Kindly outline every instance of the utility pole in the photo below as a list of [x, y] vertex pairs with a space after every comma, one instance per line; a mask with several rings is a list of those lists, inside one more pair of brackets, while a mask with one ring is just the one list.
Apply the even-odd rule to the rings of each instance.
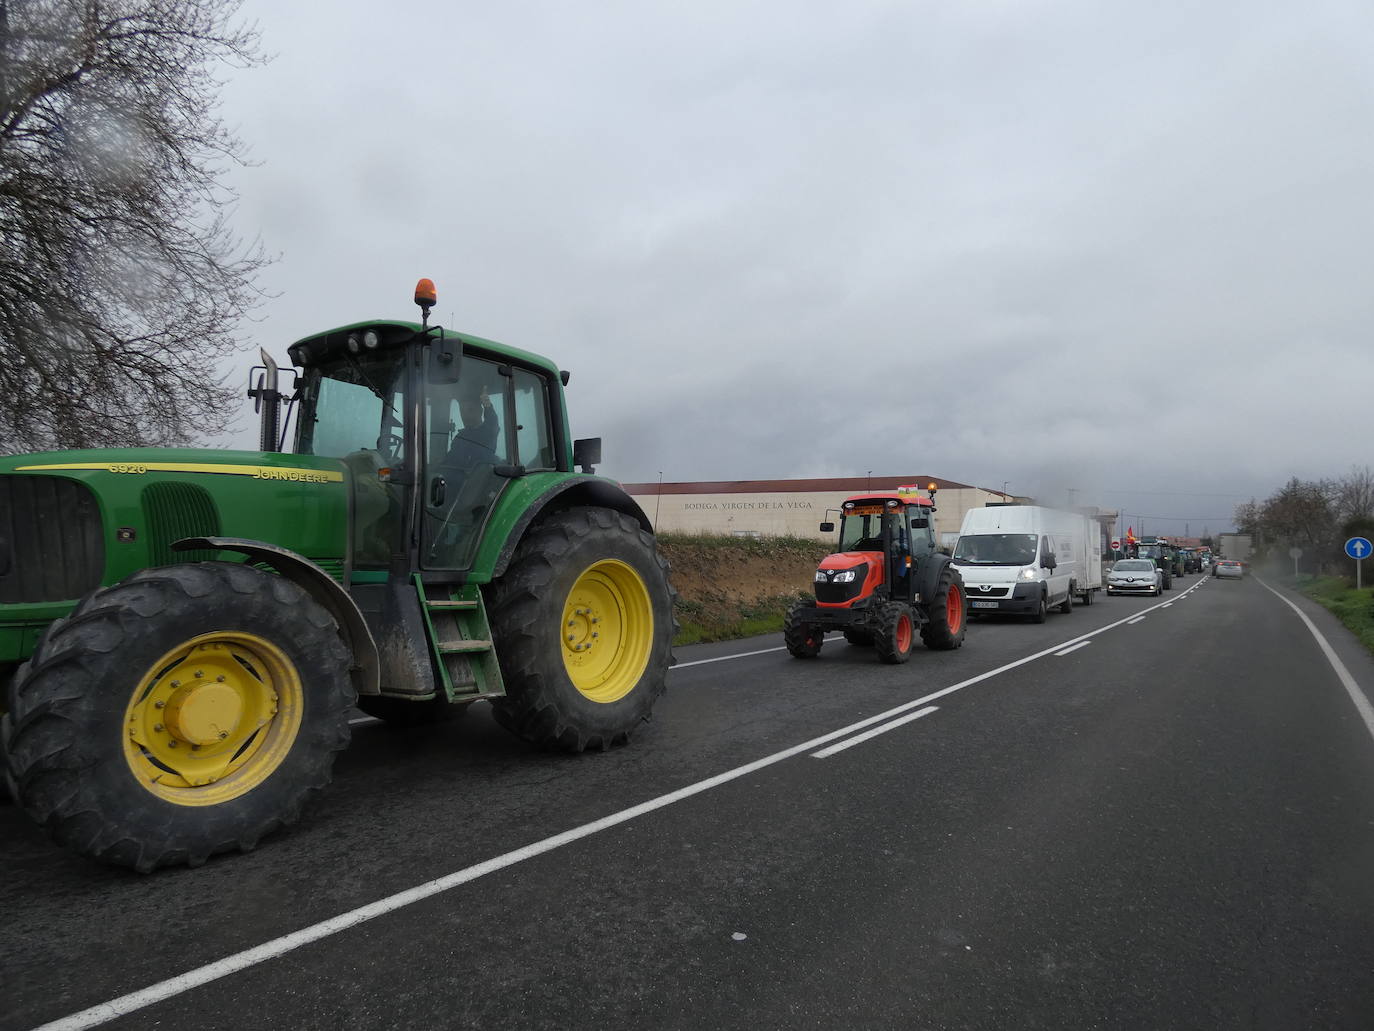
[[657, 533], [659, 528], [658, 524], [659, 520], [659, 511], [661, 504], [663, 472], [658, 470], [658, 488], [656, 494], [655, 514], [653, 524], [654, 532]]

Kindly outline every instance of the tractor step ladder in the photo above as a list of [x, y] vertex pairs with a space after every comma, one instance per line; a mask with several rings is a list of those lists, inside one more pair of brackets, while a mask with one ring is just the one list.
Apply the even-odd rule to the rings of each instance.
[[420, 576], [416, 574], [415, 581], [426, 625], [442, 676], [447, 697], [453, 701], [500, 697], [506, 695], [480, 590], [476, 584], [442, 588], [450, 596], [430, 599]]

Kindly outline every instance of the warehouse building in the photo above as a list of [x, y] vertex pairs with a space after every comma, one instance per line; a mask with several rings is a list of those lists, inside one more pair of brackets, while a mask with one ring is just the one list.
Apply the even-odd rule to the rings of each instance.
[[789, 536], [830, 539], [819, 531], [821, 521], [839, 521], [839, 507], [846, 497], [869, 490], [891, 489], [901, 485], [918, 485], [922, 491], [932, 482], [937, 484], [935, 530], [940, 545], [953, 545], [966, 511], [989, 504], [1021, 500], [1000, 492], [927, 475], [873, 476], [843, 478], [623, 484], [654, 524], [656, 531], [744, 536]]

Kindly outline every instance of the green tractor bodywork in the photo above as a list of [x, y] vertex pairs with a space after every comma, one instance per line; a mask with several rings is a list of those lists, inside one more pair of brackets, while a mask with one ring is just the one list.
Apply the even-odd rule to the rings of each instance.
[[1152, 537], [1144, 537], [1135, 545], [1135, 552], [1138, 557], [1151, 559], [1163, 572], [1163, 588], [1167, 590], [1172, 589], [1173, 578], [1183, 576], [1185, 572], [1184, 561], [1178, 550], [1166, 541]]
[[300, 371], [286, 416], [296, 415], [294, 454], [276, 451], [282, 400], [270, 358], [254, 391], [262, 416], [261, 452], [141, 449], [55, 452], [0, 458], [0, 741], [15, 798], [61, 842], [98, 858], [143, 870], [253, 846], [261, 835], [295, 819], [305, 798], [328, 781], [333, 754], [347, 743], [353, 703], [385, 721], [404, 724], [445, 719], [476, 699], [489, 699], [499, 723], [531, 743], [571, 751], [618, 745], [649, 715], [671, 664], [672, 592], [643, 512], [615, 482], [591, 474], [600, 441], [572, 441], [563, 390], [568, 377], [546, 359], [480, 338], [405, 321], [353, 324], [303, 339], [289, 349]]

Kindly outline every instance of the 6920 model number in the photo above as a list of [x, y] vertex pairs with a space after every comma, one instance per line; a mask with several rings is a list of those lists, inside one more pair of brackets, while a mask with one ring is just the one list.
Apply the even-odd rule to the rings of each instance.
[[112, 473], [121, 474], [145, 474], [149, 471], [146, 465], [138, 464], [115, 463], [108, 466], [108, 471]]

